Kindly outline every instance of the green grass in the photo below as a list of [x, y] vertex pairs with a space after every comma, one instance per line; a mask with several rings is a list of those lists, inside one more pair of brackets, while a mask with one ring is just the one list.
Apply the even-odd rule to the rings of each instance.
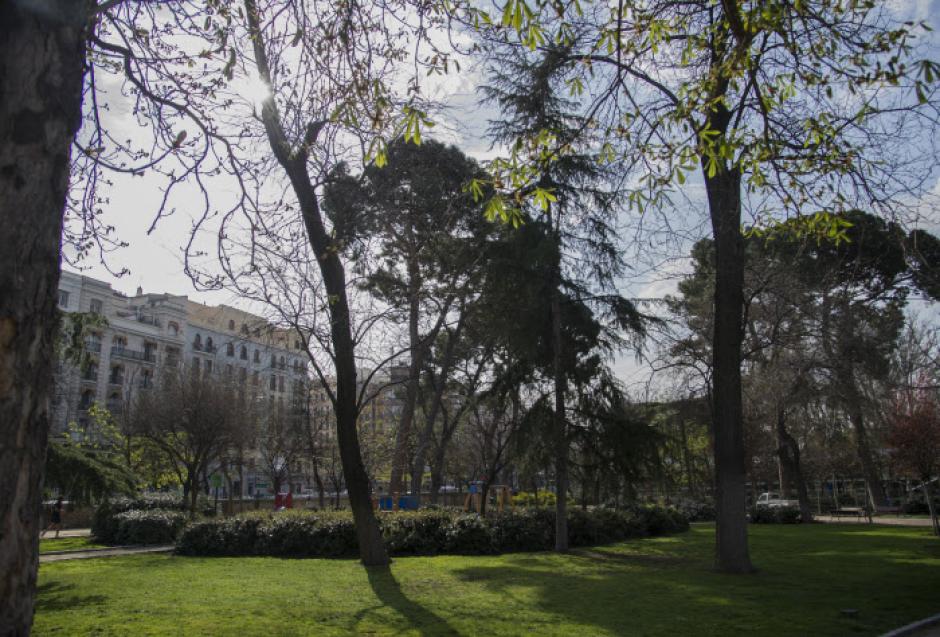
[[[760, 572], [747, 576], [728, 576], [712, 571], [713, 527], [696, 525], [686, 534], [576, 551], [566, 556], [542, 553], [479, 557], [398, 558], [389, 570], [366, 570], [351, 560], [251, 558], [186, 558], [157, 554], [42, 564], [34, 635], [335, 635], [358, 634], [433, 635], [667, 635], [802, 634], [825, 635], [875, 634], [940, 611], [940, 544], [926, 529], [835, 524], [807, 526], [751, 526], [752, 556]], [[858, 608], [858, 619], [841, 617], [840, 610]]]
[[48, 538], [41, 538], [39, 549], [40, 554], [56, 551], [64, 551], [103, 548], [107, 546], [94, 541], [88, 537], [61, 537], [57, 539], [53, 537]]

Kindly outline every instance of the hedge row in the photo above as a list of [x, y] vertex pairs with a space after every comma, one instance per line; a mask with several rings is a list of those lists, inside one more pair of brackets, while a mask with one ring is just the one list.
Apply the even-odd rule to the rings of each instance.
[[[250, 513], [231, 518], [200, 521], [188, 526], [177, 541], [177, 552], [184, 555], [215, 556], [350, 557], [359, 553], [352, 517], [348, 512], [318, 513], [298, 511], [275, 513]], [[554, 510], [534, 509], [487, 518], [445, 510], [429, 510], [381, 515], [379, 521], [386, 545], [391, 555], [492, 554], [505, 552], [550, 550], [554, 544]], [[569, 542], [571, 546], [597, 545], [633, 538], [683, 531], [688, 528], [688, 521], [674, 509], [654, 508], [639, 508], [629, 511], [598, 509], [586, 511], [574, 509], [569, 512]]]
[[96, 510], [92, 522], [92, 534], [100, 543], [119, 545], [167, 543], [173, 543], [186, 522], [186, 504], [173, 494], [149, 494], [135, 498], [122, 497], [102, 502]]
[[748, 516], [752, 523], [775, 524], [796, 524], [802, 521], [800, 509], [796, 507], [787, 506], [779, 507], [756, 506], [750, 509]]

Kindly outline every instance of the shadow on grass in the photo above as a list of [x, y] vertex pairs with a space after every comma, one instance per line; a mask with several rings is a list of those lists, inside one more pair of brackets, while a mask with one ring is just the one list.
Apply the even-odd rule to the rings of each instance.
[[75, 595], [68, 592], [74, 589], [76, 585], [54, 582], [48, 582], [37, 586], [36, 612], [71, 610], [83, 606], [101, 605], [107, 601], [107, 597], [100, 595]]
[[406, 620], [410, 627], [418, 631], [422, 635], [458, 635], [459, 633], [442, 618], [410, 599], [404, 593], [388, 566], [383, 567], [366, 567], [369, 583], [374, 593], [384, 606], [392, 608]]
[[[933, 561], [940, 546], [909, 541], [905, 533], [898, 537], [867, 534], [862, 530], [828, 529], [819, 534], [779, 528], [754, 531], [754, 560], [760, 571], [752, 575], [727, 575], [713, 571], [711, 559], [712, 536], [708, 529], [687, 534], [671, 545], [637, 542], [611, 547], [573, 550], [565, 561], [526, 565], [509, 558], [503, 564], [474, 566], [456, 572], [463, 581], [480, 583], [496, 594], [507, 595], [522, 586], [534, 593], [535, 606], [549, 616], [562, 617], [586, 627], [587, 632], [598, 629], [615, 634], [680, 634], [717, 635], [749, 633], [766, 635], [787, 634], [843, 635], [852, 633], [877, 634], [935, 611], [936, 601], [931, 591], [940, 588], [940, 565]], [[842, 617], [844, 608], [860, 609], [858, 618]]]

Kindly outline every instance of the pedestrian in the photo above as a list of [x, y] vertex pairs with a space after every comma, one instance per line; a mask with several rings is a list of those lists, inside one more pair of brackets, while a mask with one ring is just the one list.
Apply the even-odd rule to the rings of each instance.
[[55, 531], [55, 538], [58, 539], [62, 523], [62, 517], [64, 505], [63, 499], [60, 495], [57, 499], [52, 508], [51, 515], [51, 521], [47, 528], [41, 532], [40, 537], [45, 536], [43, 535], [54, 527]]

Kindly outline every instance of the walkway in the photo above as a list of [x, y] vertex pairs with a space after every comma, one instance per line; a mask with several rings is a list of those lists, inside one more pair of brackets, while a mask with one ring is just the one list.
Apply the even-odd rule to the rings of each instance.
[[64, 560], [98, 558], [129, 555], [144, 553], [162, 553], [174, 551], [174, 545], [159, 545], [157, 546], [138, 546], [118, 547], [44, 553], [40, 555], [40, 563], [55, 562]]
[[[931, 524], [930, 518], [923, 518], [891, 516], [876, 516], [872, 518], [874, 524], [898, 526], [921, 527], [929, 528]], [[813, 516], [815, 521], [827, 523], [857, 523], [868, 524], [867, 518], [863, 517], [859, 518], [847, 517], [836, 517], [825, 515], [820, 516]]]

